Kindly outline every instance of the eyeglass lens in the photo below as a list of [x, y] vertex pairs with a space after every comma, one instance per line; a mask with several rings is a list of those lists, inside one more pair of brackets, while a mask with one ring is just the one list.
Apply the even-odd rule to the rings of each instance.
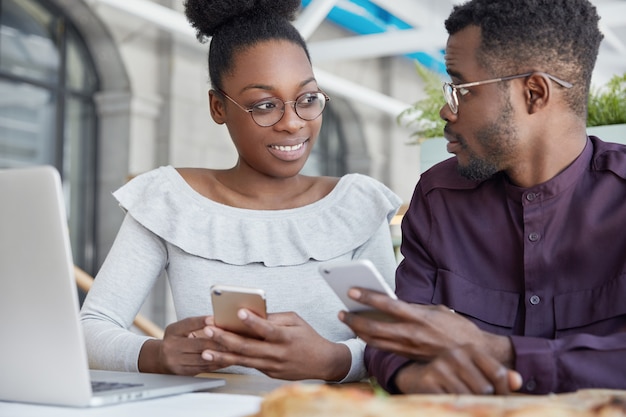
[[449, 83], [444, 83], [443, 87], [443, 91], [444, 97], [452, 113], [456, 114], [458, 109], [457, 101], [456, 92], [455, 88]]
[[251, 107], [251, 115], [255, 122], [261, 126], [267, 127], [278, 123], [282, 118], [284, 114], [286, 105], [294, 102], [294, 109], [296, 113], [301, 119], [309, 121], [315, 119], [320, 116], [324, 109], [326, 104], [326, 96], [320, 92], [314, 92], [310, 93], [306, 93], [298, 97], [297, 100], [284, 102], [278, 98], [270, 98], [255, 104]]

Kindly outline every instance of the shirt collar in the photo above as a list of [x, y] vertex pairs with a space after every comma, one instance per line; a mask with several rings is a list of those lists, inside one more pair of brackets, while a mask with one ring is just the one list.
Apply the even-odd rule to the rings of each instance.
[[577, 182], [581, 175], [589, 169], [593, 153], [593, 146], [588, 137], [584, 148], [580, 155], [567, 167], [561, 172], [551, 179], [545, 182], [529, 188], [524, 188], [516, 186], [510, 183], [505, 174], [500, 177], [504, 179], [508, 196], [517, 201], [521, 201], [524, 195], [533, 194], [535, 197], [539, 195], [543, 201], [556, 196]]

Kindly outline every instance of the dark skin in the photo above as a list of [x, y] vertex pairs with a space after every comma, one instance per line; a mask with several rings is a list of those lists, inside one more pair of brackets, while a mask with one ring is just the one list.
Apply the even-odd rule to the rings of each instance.
[[[345, 345], [332, 342], [320, 336], [313, 328], [294, 312], [274, 313], [263, 319], [242, 308], [237, 314], [258, 338], [250, 338], [223, 330], [215, 326], [212, 316], [191, 317], [167, 326], [163, 340], [148, 340], [142, 347], [139, 357], [139, 371], [146, 372], [191, 375], [215, 371], [228, 366], [237, 365], [255, 368], [271, 377], [293, 380], [300, 379], [317, 379], [336, 381], [343, 379], [350, 369], [351, 353]], [[320, 131], [322, 117], [309, 121], [303, 120], [296, 114], [292, 105], [287, 105], [282, 119], [272, 127], [258, 127], [249, 114], [212, 90], [209, 96], [211, 114], [215, 122], [226, 125], [239, 156], [236, 166], [225, 170], [195, 169], [180, 169], [179, 173], [195, 191], [214, 201], [234, 207], [262, 210], [276, 210], [300, 207], [317, 201], [331, 192], [339, 179], [328, 177], [310, 177], [299, 174]], [[233, 70], [224, 77], [222, 89], [245, 108], [264, 98], [278, 97], [285, 101], [294, 100], [303, 93], [319, 91], [310, 64], [303, 49], [298, 45], [285, 41], [265, 41], [236, 54]]]
[[471, 322], [443, 306], [418, 305], [392, 299], [384, 294], [359, 288], [350, 290], [349, 295], [356, 300], [393, 316], [394, 322], [381, 322], [345, 312], [340, 312], [339, 318], [370, 346], [413, 359], [412, 363], [399, 371], [396, 377], [395, 384], [402, 393], [447, 393], [470, 394], [507, 394], [521, 387], [521, 378], [518, 373], [507, 370], [512, 366], [513, 356], [509, 338], [493, 335], [482, 331]]
[[[456, 155], [459, 165], [468, 166], [471, 159], [481, 160], [504, 172], [512, 183], [520, 187], [530, 187], [544, 182], [556, 176], [579, 156], [586, 143], [585, 121], [573, 114], [562, 98], [562, 88], [541, 73], [545, 68], [520, 68], [519, 73], [538, 71], [527, 77], [510, 80], [506, 88], [496, 83], [469, 88], [469, 93], [459, 98], [459, 110], [455, 115], [446, 104], [439, 113], [446, 122], [445, 135], [449, 142], [448, 151]], [[392, 352], [414, 360], [399, 370], [394, 381], [397, 388], [404, 393], [507, 394], [520, 388], [522, 383], [520, 375], [514, 371], [515, 357], [510, 338], [482, 331], [474, 323], [442, 306], [419, 305], [391, 299], [385, 295], [355, 287], [349, 293], [352, 298], [395, 317], [394, 323], [384, 323], [345, 312], [340, 313], [339, 318], [372, 347]], [[446, 66], [454, 84], [459, 84], [515, 74], [494, 74], [482, 67], [476, 57], [481, 38], [480, 27], [470, 26], [449, 37], [446, 49]]]
[[[585, 121], [572, 113], [562, 98], [563, 89], [541, 73], [537, 72], [528, 77], [506, 81], [506, 91], [500, 83], [490, 84], [469, 88], [469, 93], [459, 98], [459, 111], [455, 115], [446, 104], [442, 108], [439, 115], [446, 121], [445, 136], [449, 142], [448, 151], [455, 154], [460, 165], [467, 164], [468, 154], [494, 162], [498, 170], [505, 172], [512, 183], [520, 187], [526, 188], [548, 181], [568, 166], [581, 154], [586, 142]], [[481, 37], [479, 27], [469, 26], [449, 38], [446, 49], [446, 66], [453, 83], [463, 83], [488, 79], [511, 74], [493, 74], [481, 66], [476, 57], [476, 53]], [[503, 136], [494, 144], [487, 145], [480, 135], [498, 119], [507, 101], [512, 106], [512, 115], [503, 130], [507, 134], [514, 132], [515, 141], [499, 148], [498, 142], [507, 140]], [[544, 68], [523, 68], [518, 72], [544, 71]], [[459, 148], [459, 139], [468, 146], [464, 149]]]

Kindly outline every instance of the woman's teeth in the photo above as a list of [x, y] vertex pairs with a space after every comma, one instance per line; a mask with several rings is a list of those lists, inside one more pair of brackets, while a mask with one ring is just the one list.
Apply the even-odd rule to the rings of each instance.
[[291, 146], [287, 146], [271, 145], [271, 148], [281, 151], [286, 152], [295, 151], [299, 149], [303, 146], [303, 143], [302, 143], [295, 145]]

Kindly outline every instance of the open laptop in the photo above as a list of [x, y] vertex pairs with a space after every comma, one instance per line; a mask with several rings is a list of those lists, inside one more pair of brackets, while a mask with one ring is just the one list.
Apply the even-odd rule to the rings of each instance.
[[[79, 306], [60, 177], [55, 168], [48, 166], [0, 170], [0, 338], [0, 400], [81, 407], [102, 405], [208, 389], [224, 385], [224, 379], [89, 370], [82, 330], [79, 320]], [[115, 382], [120, 384], [117, 389], [94, 392], [91, 381], [97, 381], [99, 385]]]

